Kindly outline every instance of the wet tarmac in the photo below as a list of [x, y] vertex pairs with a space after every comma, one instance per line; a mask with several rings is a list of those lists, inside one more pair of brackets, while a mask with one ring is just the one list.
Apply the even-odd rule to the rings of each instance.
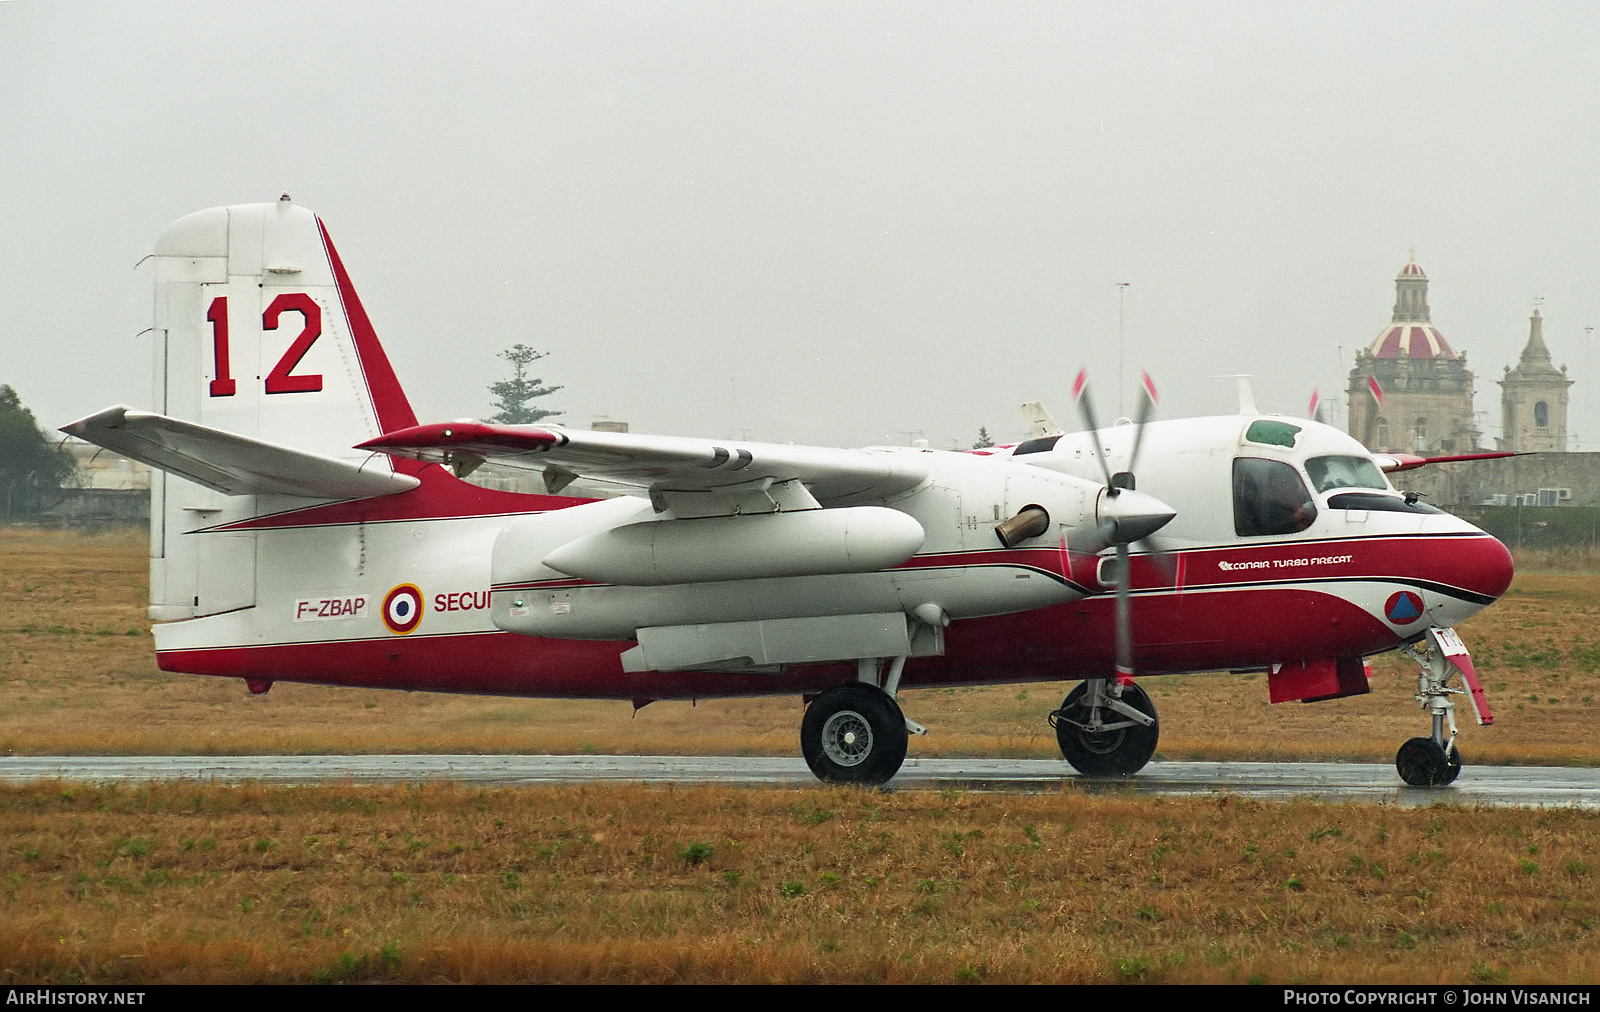
[[[888, 789], [914, 791], [965, 790], [1040, 792], [1067, 790], [1159, 795], [1222, 795], [1283, 800], [1294, 798], [1403, 805], [1569, 806], [1600, 809], [1600, 769], [1541, 767], [1465, 767], [1454, 784], [1438, 788], [1405, 787], [1391, 765], [1338, 763], [1153, 762], [1135, 777], [1109, 780], [1080, 777], [1061, 760], [981, 759], [909, 759]], [[800, 758], [621, 756], [369, 755], [361, 756], [145, 756], [7, 757], [0, 760], [0, 781], [15, 783], [46, 779], [105, 783], [180, 780], [298, 784], [333, 782], [398, 783], [443, 780], [469, 784], [506, 785], [618, 782], [661, 784], [719, 784], [758, 787], [807, 787], [817, 783]]]

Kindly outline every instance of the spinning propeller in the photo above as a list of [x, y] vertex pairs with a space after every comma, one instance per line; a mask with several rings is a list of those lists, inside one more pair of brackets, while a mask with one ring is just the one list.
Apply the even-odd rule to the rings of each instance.
[[[1073, 386], [1073, 394], [1084, 422], [1094, 442], [1095, 453], [1107, 482], [1097, 510], [1101, 538], [1116, 550], [1115, 579], [1116, 668], [1118, 681], [1124, 685], [1131, 684], [1134, 668], [1131, 621], [1130, 559], [1129, 544], [1147, 539], [1176, 516], [1174, 510], [1153, 497], [1137, 492], [1135, 471], [1146, 426], [1153, 412], [1158, 397], [1148, 373], [1142, 373], [1141, 396], [1126, 470], [1113, 474], [1101, 439], [1087, 384], [1087, 370], [1080, 370]], [[1159, 550], [1147, 542], [1146, 550], [1161, 557]]]

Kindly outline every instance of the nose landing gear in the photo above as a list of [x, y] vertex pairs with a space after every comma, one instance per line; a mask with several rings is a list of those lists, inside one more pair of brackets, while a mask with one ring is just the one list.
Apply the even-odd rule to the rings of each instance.
[[[1462, 767], [1461, 756], [1454, 743], [1458, 733], [1454, 717], [1454, 695], [1470, 695], [1480, 725], [1492, 724], [1493, 720], [1469, 654], [1459, 636], [1451, 629], [1429, 628], [1421, 639], [1403, 648], [1403, 652], [1419, 664], [1418, 689], [1414, 698], [1432, 717], [1432, 736], [1410, 739], [1398, 750], [1395, 767], [1403, 781], [1411, 786], [1426, 787], [1443, 786], [1455, 781]], [[1448, 683], [1458, 675], [1465, 688], [1452, 687]]]
[[1130, 776], [1142, 769], [1154, 755], [1159, 735], [1159, 726], [1154, 705], [1143, 689], [1136, 685], [1121, 686], [1112, 679], [1086, 679], [1071, 691], [1058, 709], [1049, 715], [1049, 722], [1055, 729], [1063, 757], [1081, 774], [1094, 777]]

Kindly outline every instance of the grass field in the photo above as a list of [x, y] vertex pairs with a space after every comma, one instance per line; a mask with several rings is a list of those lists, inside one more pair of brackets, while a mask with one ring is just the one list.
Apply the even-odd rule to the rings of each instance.
[[[1154, 799], [1087, 793], [1070, 784], [1050, 796], [615, 786], [489, 790], [461, 786], [276, 788], [175, 783], [103, 788], [61, 783], [0, 789], [1, 980], [24, 983], [549, 981], [554, 982], [1579, 982], [1600, 979], [1596, 938], [1600, 813], [1255, 802], [1236, 798]], [[0, 530], [0, 745], [14, 753], [604, 752], [797, 754], [798, 699], [657, 703], [632, 714], [629, 704], [495, 699], [280, 685], [254, 698], [237, 681], [163, 674], [154, 668], [146, 622], [144, 538]], [[1561, 570], [1525, 565], [1508, 597], [1463, 629], [1501, 719], [1492, 728], [1464, 728], [1467, 761], [1594, 764], [1600, 583], [1592, 573]], [[1399, 741], [1424, 731], [1409, 665], [1380, 658], [1371, 695], [1321, 704], [1269, 706], [1262, 677], [1213, 675], [1145, 680], [1162, 713], [1164, 757], [1391, 760]], [[932, 732], [912, 742], [912, 755], [1057, 756], [1045, 718], [1066, 685], [905, 692], [905, 709]]]
[[1600, 980], [1595, 879], [1600, 813], [1571, 811], [1425, 809], [1083, 795], [908, 794], [822, 787], [798, 791], [618, 786], [481, 790], [457, 786], [280, 788], [155, 785], [116, 789], [54, 784], [0, 790], [5, 917], [0, 927], [0, 976], [8, 982], [801, 982], [1532, 983]]

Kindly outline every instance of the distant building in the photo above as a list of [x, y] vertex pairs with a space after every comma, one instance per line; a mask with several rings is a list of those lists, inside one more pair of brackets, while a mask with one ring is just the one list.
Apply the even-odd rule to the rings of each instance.
[[64, 479], [59, 500], [46, 511], [49, 522], [76, 527], [95, 527], [111, 524], [143, 524], [149, 521], [152, 469], [143, 463], [126, 458], [93, 444], [70, 438], [63, 441], [62, 450], [74, 460], [75, 470]]
[[126, 458], [94, 444], [73, 438], [66, 438], [61, 447], [73, 459], [76, 471], [67, 481], [75, 488], [110, 490], [150, 490], [152, 470], [148, 465]]
[[1567, 421], [1568, 389], [1574, 381], [1567, 379], [1565, 366], [1558, 370], [1554, 367], [1542, 334], [1542, 317], [1536, 308], [1530, 319], [1530, 334], [1516, 367], [1506, 367], [1504, 378], [1499, 383], [1502, 389], [1503, 436], [1499, 441], [1499, 449], [1522, 452], [1565, 452], [1567, 448]]
[[1348, 383], [1349, 432], [1371, 450], [1432, 454], [1466, 452], [1479, 446], [1482, 434], [1475, 426], [1473, 374], [1467, 370], [1465, 354], [1458, 354], [1431, 321], [1427, 296], [1428, 278], [1412, 258], [1396, 276], [1396, 300], [1391, 320], [1357, 356]]
[[[1428, 278], [1412, 258], [1396, 277], [1396, 302], [1390, 323], [1359, 353], [1348, 380], [1349, 432], [1371, 450], [1437, 456], [1480, 449], [1482, 433], [1474, 426], [1472, 373], [1466, 369], [1465, 355], [1455, 351], [1431, 322], [1427, 294]], [[1503, 433], [1498, 448], [1534, 455], [1494, 460], [1439, 464], [1394, 475], [1395, 486], [1421, 493], [1434, 505], [1457, 510], [1509, 507], [1600, 506], [1600, 453], [1567, 453], [1568, 388], [1574, 383], [1554, 365], [1543, 337], [1541, 313], [1533, 311], [1528, 339], [1516, 366], [1506, 368], [1501, 387]]]

